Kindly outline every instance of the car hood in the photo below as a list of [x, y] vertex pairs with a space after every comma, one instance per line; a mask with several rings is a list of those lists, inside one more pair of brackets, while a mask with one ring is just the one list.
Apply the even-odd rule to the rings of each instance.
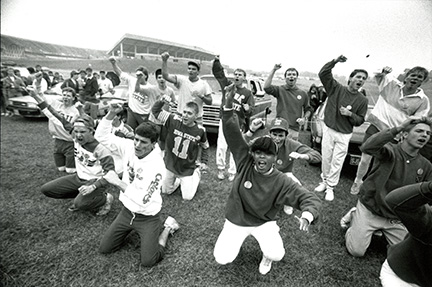
[[37, 104], [36, 100], [32, 97], [28, 95], [24, 96], [20, 96], [11, 98], [8, 100], [13, 101], [19, 102], [32, 103]]
[[213, 93], [211, 94], [212, 98], [212, 102], [211, 106], [215, 106], [220, 107], [222, 100], [222, 93]]

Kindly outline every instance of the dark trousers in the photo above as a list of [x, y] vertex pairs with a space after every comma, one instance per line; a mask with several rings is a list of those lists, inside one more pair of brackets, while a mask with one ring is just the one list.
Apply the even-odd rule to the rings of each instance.
[[130, 108], [128, 108], [127, 117], [127, 121], [126, 123], [134, 130], [135, 130], [137, 126], [143, 122], [145, 122], [148, 120], [149, 116], [149, 114], [144, 114], [144, 115], [133, 112]]
[[128, 234], [135, 229], [140, 238], [141, 248], [140, 255], [141, 253], [141, 265], [149, 267], [154, 265], [163, 259], [165, 252], [165, 248], [158, 243], [162, 224], [159, 214], [152, 216], [147, 216], [139, 214], [135, 214], [128, 210], [127, 208], [123, 207], [119, 214], [105, 233], [100, 243], [99, 252], [104, 253], [110, 253], [120, 248]]
[[74, 145], [73, 141], [66, 141], [58, 139], [55, 139], [54, 146], [54, 159], [56, 166], [57, 167], [61, 167], [65, 166], [67, 168], [75, 168], [74, 149]]
[[77, 209], [82, 210], [97, 210], [106, 203], [106, 197], [105, 188], [103, 187], [98, 188], [89, 194], [85, 195], [81, 195], [78, 190], [79, 187], [83, 185], [90, 185], [96, 180], [87, 181], [81, 179], [75, 174], [58, 178], [47, 183], [42, 186], [41, 192], [48, 197], [60, 199], [67, 198], [74, 198], [74, 205]]

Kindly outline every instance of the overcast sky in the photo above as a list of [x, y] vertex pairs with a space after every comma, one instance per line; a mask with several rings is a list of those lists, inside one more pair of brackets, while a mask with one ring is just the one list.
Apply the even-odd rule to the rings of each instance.
[[199, 47], [221, 56], [221, 61], [235, 68], [270, 71], [275, 63], [282, 63], [282, 69], [292, 66], [301, 71], [318, 72], [324, 63], [342, 54], [348, 57], [348, 61], [335, 67], [335, 73], [346, 74], [355, 68], [365, 68], [372, 71], [387, 65], [393, 67], [395, 71], [401, 71], [405, 68], [420, 65], [432, 70], [432, 0], [343, 0], [338, 1], [328, 0], [311, 1], [303, 0], [220, 0], [216, 1], [194, 0], [72, 0], [1, 0], [1, 33], [8, 35], [50, 43], [86, 48], [110, 50], [125, 32]]

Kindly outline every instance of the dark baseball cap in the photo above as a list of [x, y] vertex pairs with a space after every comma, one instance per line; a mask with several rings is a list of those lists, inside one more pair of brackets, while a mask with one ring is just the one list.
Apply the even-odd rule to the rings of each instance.
[[287, 132], [288, 133], [289, 124], [288, 123], [284, 118], [279, 117], [274, 119], [273, 119], [270, 125], [270, 131], [275, 130], [282, 130]]

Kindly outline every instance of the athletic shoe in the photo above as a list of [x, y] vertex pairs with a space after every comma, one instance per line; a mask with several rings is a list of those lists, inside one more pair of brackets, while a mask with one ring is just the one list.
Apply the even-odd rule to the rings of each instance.
[[110, 193], [106, 193], [106, 201], [105, 203], [99, 210], [96, 214], [98, 216], [103, 216], [109, 213], [110, 210], [114, 199], [112, 195]]
[[324, 192], [327, 188], [327, 186], [325, 182], [321, 182], [314, 190], [316, 192]]
[[326, 192], [325, 190], [325, 195], [324, 199], [327, 201], [333, 201], [334, 199], [334, 192], [333, 187], [327, 187]]
[[174, 234], [180, 227], [178, 223], [173, 217], [169, 216], [168, 216], [166, 220], [165, 219], [164, 227], [169, 229], [170, 234]]
[[291, 206], [285, 205], [284, 208], [284, 212], [288, 215], [292, 215], [293, 213], [293, 207]]
[[224, 180], [225, 179], [224, 170], [218, 170], [218, 172], [217, 176], [219, 180]]
[[340, 223], [341, 228], [346, 229], [349, 227], [351, 220], [352, 222], [352, 217], [355, 210], [356, 212], [356, 207], [353, 207], [341, 218]]
[[73, 174], [71, 173], [76, 173], [76, 168], [65, 168], [66, 173]]
[[263, 257], [260, 263], [259, 268], [259, 272], [263, 275], [265, 275], [271, 270], [272, 260], [271, 260], [263, 255]]
[[362, 181], [358, 182], [354, 182], [350, 190], [350, 193], [353, 195], [355, 195], [359, 193], [359, 190], [362, 183]]
[[230, 173], [228, 179], [231, 183], [235, 178], [235, 175], [237, 174], [234, 174]]

